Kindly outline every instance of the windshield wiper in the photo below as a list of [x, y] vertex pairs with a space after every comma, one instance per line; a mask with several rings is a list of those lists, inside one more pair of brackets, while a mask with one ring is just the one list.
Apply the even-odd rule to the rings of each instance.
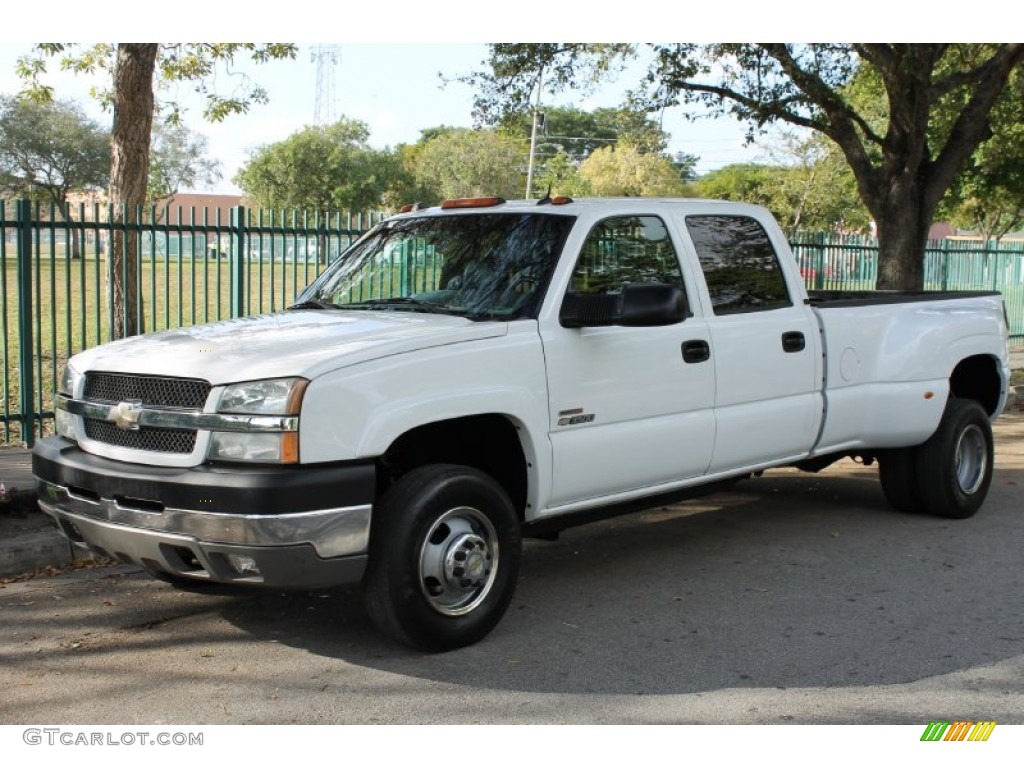
[[342, 307], [336, 304], [313, 299], [297, 303], [286, 308], [288, 310], [313, 309], [341, 309]]
[[343, 309], [395, 309], [426, 312], [431, 313], [457, 315], [467, 315], [467, 310], [457, 309], [411, 297], [395, 297], [388, 298], [369, 299], [359, 302], [344, 305]]

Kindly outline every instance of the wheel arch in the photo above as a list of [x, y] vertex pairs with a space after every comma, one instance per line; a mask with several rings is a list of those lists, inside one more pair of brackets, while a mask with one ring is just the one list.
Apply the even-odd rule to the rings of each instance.
[[983, 407], [990, 418], [994, 418], [998, 413], [1005, 391], [1005, 384], [999, 362], [994, 356], [981, 354], [964, 358], [957, 363], [950, 375], [950, 397], [966, 399], [977, 401]]
[[415, 427], [396, 437], [378, 460], [378, 494], [382, 493], [401, 476], [418, 467], [430, 464], [452, 464], [472, 467], [492, 477], [505, 491], [522, 522], [530, 504], [530, 474], [535, 465], [530, 445], [523, 438], [524, 426], [512, 417], [498, 413], [488, 413], [440, 420]]

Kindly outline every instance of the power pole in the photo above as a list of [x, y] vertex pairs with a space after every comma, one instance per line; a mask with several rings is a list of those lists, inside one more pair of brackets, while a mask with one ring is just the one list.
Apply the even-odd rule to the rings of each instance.
[[543, 119], [543, 115], [540, 111], [540, 106], [543, 78], [543, 68], [541, 68], [538, 75], [538, 79], [536, 100], [534, 108], [528, 169], [525, 199], [531, 199], [533, 179], [535, 167], [535, 154], [536, 150], [538, 129]]

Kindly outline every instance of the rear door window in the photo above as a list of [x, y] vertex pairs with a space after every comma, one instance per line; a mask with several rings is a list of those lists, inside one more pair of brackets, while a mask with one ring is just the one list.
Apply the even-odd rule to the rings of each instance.
[[705, 278], [715, 315], [768, 310], [792, 306], [777, 254], [766, 232], [756, 219], [746, 216], [724, 215], [685, 216], [686, 226], [695, 247]]

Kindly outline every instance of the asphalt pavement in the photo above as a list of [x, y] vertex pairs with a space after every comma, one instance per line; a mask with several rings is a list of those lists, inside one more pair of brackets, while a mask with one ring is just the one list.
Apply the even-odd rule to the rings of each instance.
[[372, 628], [356, 589], [287, 594], [272, 592], [230, 596], [184, 593], [126, 566], [111, 566], [6, 584], [0, 591], [0, 724], [264, 723], [441, 723], [914, 724], [959, 719], [1024, 724], [1024, 582], [1020, 490], [1024, 483], [1024, 414], [1013, 413], [997, 421], [997, 469], [987, 502], [976, 516], [962, 522], [894, 512], [883, 500], [875, 468], [844, 461], [815, 476], [784, 469], [739, 484], [732, 492], [572, 529], [553, 542], [527, 541], [519, 585], [509, 612], [491, 635], [475, 646], [440, 655], [420, 655], [384, 639]]

